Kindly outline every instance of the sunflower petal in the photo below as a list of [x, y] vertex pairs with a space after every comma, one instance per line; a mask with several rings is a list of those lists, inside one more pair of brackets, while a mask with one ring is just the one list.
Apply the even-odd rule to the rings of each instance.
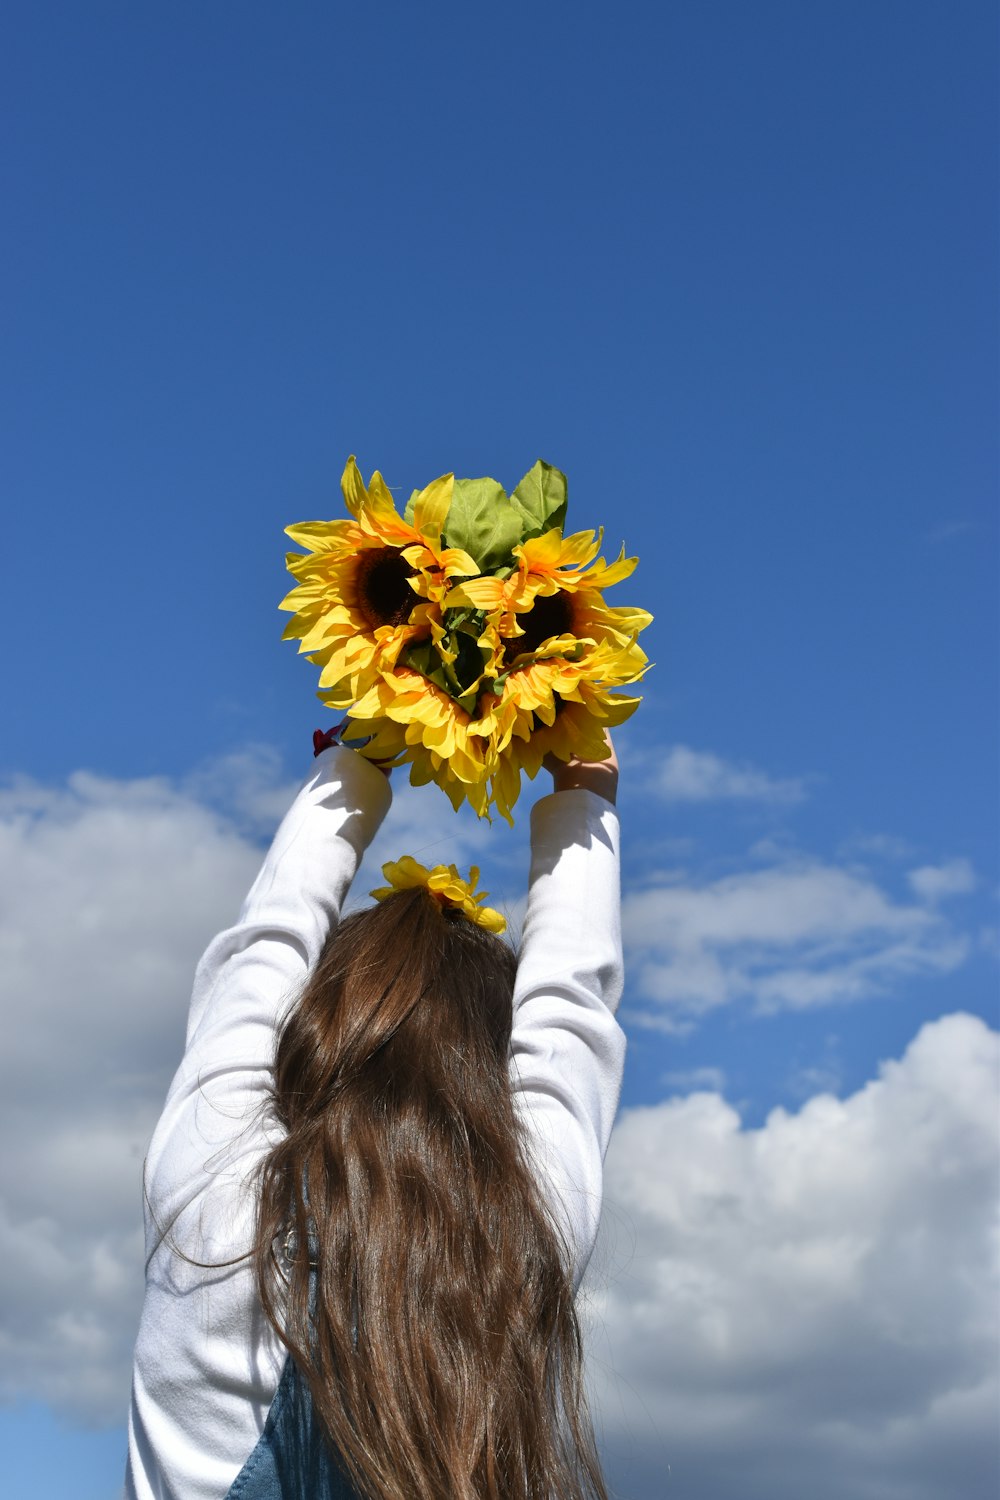
[[506, 921], [500, 913], [487, 907], [483, 903], [489, 892], [474, 893], [479, 873], [473, 866], [470, 882], [463, 880], [455, 865], [426, 867], [409, 855], [404, 855], [397, 861], [384, 863], [381, 873], [390, 884], [375, 889], [370, 893], [376, 901], [382, 901], [397, 891], [425, 887], [444, 905], [461, 912], [474, 923], [500, 935], [506, 928]]
[[390, 520], [400, 522], [392, 495], [385, 483], [380, 472], [376, 470], [372, 475], [368, 491], [368, 504], [367, 509], [368, 517], [380, 521]]
[[341, 480], [341, 487], [346, 506], [352, 515], [357, 519], [363, 506], [367, 501], [367, 493], [357, 466], [355, 455], [350, 455], [345, 466]]
[[452, 498], [454, 482], [454, 473], [448, 473], [433, 481], [420, 492], [415, 499], [413, 513], [413, 527], [434, 542], [439, 543]]

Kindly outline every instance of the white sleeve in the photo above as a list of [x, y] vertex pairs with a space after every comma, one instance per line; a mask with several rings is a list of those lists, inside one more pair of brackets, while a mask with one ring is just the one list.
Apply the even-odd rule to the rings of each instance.
[[238, 1164], [242, 1177], [268, 1147], [261, 1116], [270, 1091], [277, 1032], [289, 1003], [297, 997], [339, 915], [356, 870], [392, 799], [386, 776], [352, 750], [336, 747], [323, 751], [282, 822], [236, 922], [212, 941], [197, 967], [189, 1015], [185, 1054], [171, 1086], [147, 1156], [146, 1189], [154, 1220], [147, 1219], [147, 1254], [155, 1247], [161, 1226], [185, 1210], [212, 1180]]
[[614, 1014], [624, 985], [621, 947], [618, 818], [612, 805], [594, 792], [576, 789], [555, 793], [539, 801], [532, 810], [532, 856], [528, 903], [515, 987], [510, 1076], [516, 1108], [542, 1189], [572, 1258], [574, 1286], [578, 1286], [594, 1247], [601, 1207], [604, 1160], [620, 1096], [626, 1041]]

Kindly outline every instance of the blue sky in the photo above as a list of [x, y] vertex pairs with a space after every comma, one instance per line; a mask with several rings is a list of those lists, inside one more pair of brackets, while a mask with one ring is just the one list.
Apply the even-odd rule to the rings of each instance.
[[[8, 22], [1, 62], [4, 298], [0, 461], [7, 519], [4, 770], [13, 829], [31, 814], [52, 840], [89, 825], [81, 808], [166, 808], [193, 821], [235, 885], [289, 784], [306, 770], [317, 709], [312, 672], [280, 638], [285, 523], [342, 514], [337, 480], [349, 452], [404, 493], [447, 470], [514, 483], [539, 455], [569, 474], [571, 527], [603, 526], [642, 561], [615, 599], [652, 609], [646, 702], [620, 737], [630, 975], [625, 1109], [680, 1108], [701, 1089], [737, 1111], [745, 1136], [820, 1095], [855, 1101], [926, 1025], [961, 1011], [997, 1026], [996, 62], [993, 6], [937, 3], [782, 4], [507, 6], [23, 6]], [[65, 1495], [57, 1464], [72, 1461], [96, 1497], [113, 1494], [119, 1468], [112, 1417], [123, 1358], [112, 1350], [101, 1368], [107, 1395], [85, 1411], [33, 1355], [5, 1385], [7, 1449], [33, 1452], [32, 1496]], [[440, 850], [480, 855], [486, 885], [516, 903], [523, 838], [469, 827], [429, 788], [410, 820]], [[170, 1069], [182, 994], [154, 1054], [143, 1058], [137, 1132]], [[728, 1491], [695, 1444], [680, 1494], [703, 1500]], [[210, 932], [165, 916], [183, 975]], [[113, 1163], [106, 1179], [126, 1231], [137, 1186]], [[642, 1500], [660, 1491], [638, 1468], [621, 1488]], [[882, 1495], [857, 1453], [856, 1494]], [[993, 1493], [985, 1456], [966, 1493]]]

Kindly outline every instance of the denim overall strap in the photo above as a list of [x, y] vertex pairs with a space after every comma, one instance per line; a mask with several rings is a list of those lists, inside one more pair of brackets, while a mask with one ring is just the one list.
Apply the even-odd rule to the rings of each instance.
[[[315, 1412], [309, 1387], [289, 1354], [260, 1439], [226, 1495], [225, 1500], [363, 1500], [338, 1463], [337, 1452], [329, 1443]], [[316, 1269], [310, 1272], [310, 1303], [314, 1302]], [[315, 1267], [317, 1250], [310, 1232], [310, 1264]], [[357, 1321], [352, 1332], [357, 1347]]]
[[308, 1386], [289, 1354], [260, 1439], [227, 1493], [226, 1500], [362, 1500], [341, 1468], [316, 1418]]

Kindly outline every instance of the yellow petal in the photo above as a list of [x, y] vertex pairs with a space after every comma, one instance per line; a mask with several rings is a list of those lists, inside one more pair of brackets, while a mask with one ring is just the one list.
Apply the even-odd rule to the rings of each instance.
[[391, 519], [399, 520], [393, 498], [379, 471], [374, 471], [369, 486], [369, 503], [367, 509], [370, 515], [380, 520]]
[[590, 575], [596, 587], [603, 588], [608, 587], [631, 575], [638, 563], [638, 557], [625, 558], [623, 545], [619, 557], [613, 564], [607, 565], [601, 561], [592, 571]]
[[448, 473], [433, 481], [421, 491], [415, 500], [413, 514], [413, 527], [434, 542], [439, 542], [453, 495], [454, 473]]
[[478, 564], [467, 552], [458, 548], [447, 548], [441, 554], [441, 566], [446, 577], [465, 577], [476, 576], [479, 572]]
[[[295, 523], [284, 528], [285, 533], [298, 545], [305, 547], [314, 553], [326, 550], [344, 540], [344, 528], [349, 527], [353, 528], [353, 523], [341, 521], [318, 521], [312, 522]], [[290, 555], [298, 561], [298, 554]]]
[[478, 899], [474, 893], [479, 871], [473, 867], [471, 884], [463, 879], [454, 865], [439, 865], [430, 870], [407, 854], [395, 862], [388, 862], [382, 866], [382, 872], [389, 884], [371, 891], [371, 896], [380, 901], [400, 890], [425, 887], [446, 904], [461, 912], [472, 921], [495, 933], [503, 933], [507, 924], [501, 914], [484, 906], [482, 902], [488, 893], [481, 893]]
[[505, 581], [494, 577], [467, 578], [465, 582], [451, 589], [447, 596], [447, 604], [449, 608], [467, 607], [492, 611], [500, 607], [504, 601]]
[[355, 456], [351, 455], [348, 459], [341, 480], [341, 487], [347, 509], [357, 518], [367, 500], [367, 493], [357, 466]]

